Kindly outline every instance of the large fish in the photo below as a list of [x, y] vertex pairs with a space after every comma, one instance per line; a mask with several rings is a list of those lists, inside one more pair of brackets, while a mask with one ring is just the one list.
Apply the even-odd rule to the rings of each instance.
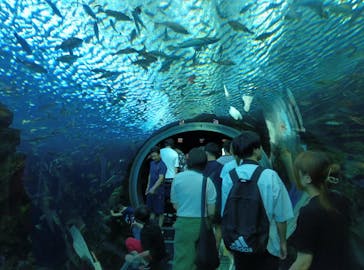
[[15, 38], [16, 36], [17, 41], [21, 46], [26, 53], [28, 54], [32, 54], [32, 50], [30, 46], [25, 39], [20, 36], [15, 32], [14, 33]]

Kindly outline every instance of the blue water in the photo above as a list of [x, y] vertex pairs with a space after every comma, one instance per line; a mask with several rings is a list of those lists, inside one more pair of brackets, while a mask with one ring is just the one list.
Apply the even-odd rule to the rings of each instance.
[[[362, 174], [364, 161], [362, 144], [364, 119], [362, 106], [364, 83], [364, 3], [360, 0], [283, 0], [279, 1], [183, 0], [150, 1], [134, 0], [117, 1], [97, 0], [92, 1], [70, 0], [0, 0], [0, 102], [14, 112], [13, 128], [21, 129], [21, 143], [18, 150], [28, 154], [27, 189], [32, 196], [49, 189], [53, 197], [63, 198], [67, 178], [72, 186], [77, 186], [90, 195], [95, 190], [97, 199], [106, 201], [113, 188], [125, 180], [131, 160], [145, 140], [162, 127], [206, 113], [222, 117], [241, 117], [243, 121], [262, 112], [265, 117], [272, 145], [284, 142], [291, 148], [302, 132], [305, 145], [318, 146], [335, 154], [343, 162], [348, 177]], [[118, 179], [111, 179], [110, 189], [100, 189], [100, 185], [116, 174]], [[87, 208], [96, 205], [84, 203], [91, 198], [84, 198], [81, 205]], [[48, 179], [49, 184], [44, 184], [39, 179]], [[61, 176], [51, 174], [55, 172], [62, 172]]]

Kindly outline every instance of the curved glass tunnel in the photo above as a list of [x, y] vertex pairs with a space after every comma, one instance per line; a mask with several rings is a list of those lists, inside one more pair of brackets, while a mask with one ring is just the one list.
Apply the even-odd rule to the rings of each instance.
[[283, 153], [288, 153], [293, 158], [301, 151], [307, 149], [324, 150], [340, 166], [339, 183], [334, 187], [353, 201], [356, 211], [353, 215], [360, 226], [355, 229], [357, 250], [363, 250], [364, 168], [364, 107], [364, 2], [359, 0], [284, 0], [280, 1], [180, 0], [157, 1], [151, 0], [91, 0], [82, 1], [0, 0], [0, 217], [0, 268], [11, 269], [38, 267], [49, 269], [65, 269], [66, 265], [78, 266], [79, 260], [70, 240], [79, 235], [71, 226], [79, 229], [89, 248], [95, 252], [106, 269], [119, 269], [122, 258], [119, 252], [126, 228], [110, 217], [109, 210], [121, 205], [143, 203], [143, 192], [148, 165], [146, 158], [151, 147], [169, 137], [184, 139], [180, 146], [187, 151], [191, 146], [200, 145], [200, 139], [217, 142], [234, 136], [241, 130], [255, 130], [261, 135], [269, 161], [288, 186], [292, 180], [286, 169]]

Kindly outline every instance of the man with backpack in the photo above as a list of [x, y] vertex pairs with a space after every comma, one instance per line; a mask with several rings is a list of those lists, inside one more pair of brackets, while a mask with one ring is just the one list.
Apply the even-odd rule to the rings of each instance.
[[293, 217], [292, 205], [287, 191], [282, 181], [274, 170], [261, 168], [258, 162], [262, 156], [262, 149], [259, 135], [251, 131], [244, 131], [240, 135], [233, 139], [232, 148], [236, 162], [225, 165], [221, 173], [223, 179], [222, 188], [222, 235], [226, 248], [232, 252], [236, 270], [246, 269], [255, 270], [277, 270], [279, 267], [279, 258], [284, 259], [287, 255], [286, 232], [286, 222]]

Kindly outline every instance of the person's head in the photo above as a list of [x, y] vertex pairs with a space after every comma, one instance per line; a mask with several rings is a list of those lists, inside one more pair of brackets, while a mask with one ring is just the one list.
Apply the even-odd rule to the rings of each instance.
[[171, 138], [166, 139], [163, 143], [163, 146], [166, 147], [172, 147], [170, 148], [174, 147], [174, 140]]
[[323, 207], [327, 209], [332, 209], [331, 205], [327, 197], [327, 179], [329, 175], [330, 165], [331, 167], [331, 161], [325, 153], [316, 151], [307, 151], [299, 153], [294, 162], [295, 173], [296, 175], [296, 180], [298, 188], [308, 191], [313, 190], [319, 194], [320, 201]]
[[205, 167], [207, 162], [207, 158], [205, 152], [203, 148], [192, 148], [189, 152], [188, 154], [187, 163], [188, 168], [194, 170], [200, 171], [204, 170]]
[[234, 156], [238, 157], [240, 159], [252, 158], [253, 157], [258, 160], [262, 159], [261, 158], [261, 142], [260, 137], [256, 132], [250, 131], [243, 131], [242, 133], [233, 139], [232, 144], [232, 149]]
[[331, 162], [325, 154], [321, 152], [309, 151], [301, 152], [296, 158], [294, 162], [294, 166], [296, 174], [297, 186], [302, 189], [304, 189], [308, 186], [311, 185], [319, 189], [320, 189], [322, 185], [326, 186], [326, 181], [328, 174]]
[[151, 149], [150, 154], [150, 158], [154, 161], [160, 161], [161, 157], [160, 156], [160, 148], [157, 146], [155, 146]]
[[231, 140], [225, 140], [223, 143], [222, 150], [223, 148], [223, 154], [226, 155], [231, 155]]
[[215, 159], [221, 156], [221, 151], [219, 147], [216, 143], [212, 142], [210, 142], [205, 145], [204, 149], [207, 155], [208, 159], [211, 157]]
[[151, 213], [149, 209], [146, 205], [142, 205], [138, 207], [137, 207], [134, 212], [134, 216], [136, 221], [142, 223], [148, 223], [150, 219], [150, 215]]

